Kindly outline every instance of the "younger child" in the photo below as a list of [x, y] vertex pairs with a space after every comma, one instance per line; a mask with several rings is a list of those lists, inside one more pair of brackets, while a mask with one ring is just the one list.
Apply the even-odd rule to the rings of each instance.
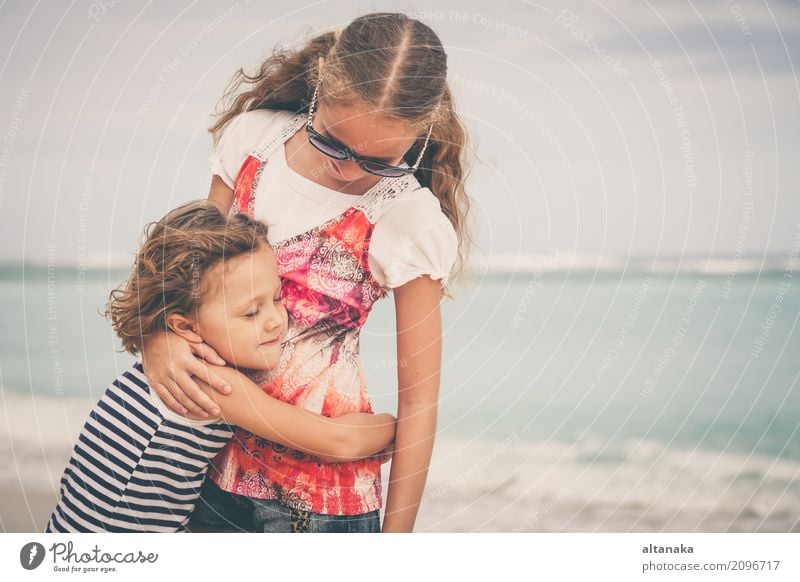
[[[213, 367], [234, 388], [226, 396], [205, 388], [221, 410], [220, 419], [188, 419], [170, 410], [148, 385], [142, 366], [138, 361], [112, 383], [89, 415], [61, 480], [60, 499], [46, 527], [46, 532], [187, 532], [186, 523], [198, 499], [209, 461], [225, 446], [237, 426], [250, 433], [319, 457], [320, 462], [350, 461], [376, 454], [394, 439], [394, 417], [389, 414], [348, 414], [332, 419], [271, 398], [249, 378], [232, 367]], [[127, 352], [140, 353], [143, 336], [168, 329], [192, 343], [206, 342], [234, 367], [248, 370], [251, 378], [278, 365], [288, 317], [281, 300], [281, 284], [274, 255], [267, 241], [267, 226], [240, 214], [226, 218], [212, 203], [194, 202], [179, 207], [148, 228], [129, 281], [111, 293], [107, 313]]]

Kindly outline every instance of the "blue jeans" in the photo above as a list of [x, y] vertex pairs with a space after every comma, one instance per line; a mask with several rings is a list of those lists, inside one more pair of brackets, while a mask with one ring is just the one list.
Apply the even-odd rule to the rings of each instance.
[[301, 533], [380, 533], [380, 521], [379, 510], [357, 515], [327, 515], [289, 507], [276, 500], [251, 498], [222, 490], [208, 476], [202, 485], [200, 497], [190, 518], [188, 529], [192, 532], [230, 532]]

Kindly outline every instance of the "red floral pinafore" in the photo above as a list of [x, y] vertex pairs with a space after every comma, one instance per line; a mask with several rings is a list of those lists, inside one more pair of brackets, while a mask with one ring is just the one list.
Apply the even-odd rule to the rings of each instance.
[[[362, 196], [354, 196], [355, 204], [336, 217], [303, 233], [273, 244], [282, 281], [283, 302], [289, 313], [289, 329], [278, 368], [253, 378], [266, 393], [280, 400], [332, 417], [354, 412], [373, 413], [360, 360], [359, 335], [374, 302], [386, 294], [369, 269], [368, 258], [370, 240], [377, 217], [400, 192], [413, 186], [414, 176], [383, 179]], [[382, 503], [380, 461], [377, 456], [346, 463], [327, 463], [318, 458], [237, 429], [234, 437], [214, 459], [210, 477], [219, 487], [229, 492], [254, 498], [275, 499], [292, 508], [333, 515], [356, 515], [380, 509]], [[279, 134], [252, 151], [243, 164], [235, 181], [233, 211], [254, 215], [254, 197], [260, 176], [270, 155], [305, 123], [306, 116], [301, 114], [290, 119]]]

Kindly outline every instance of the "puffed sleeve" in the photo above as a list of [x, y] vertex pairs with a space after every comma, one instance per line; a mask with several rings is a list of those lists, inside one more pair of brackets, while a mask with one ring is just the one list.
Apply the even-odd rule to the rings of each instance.
[[257, 146], [270, 136], [287, 116], [286, 112], [259, 109], [252, 111], [246, 111], [237, 115], [223, 128], [219, 139], [208, 159], [208, 166], [212, 175], [219, 175], [228, 187], [233, 188], [235, 179], [247, 155]]
[[373, 272], [385, 290], [394, 289], [422, 275], [427, 275], [436, 280], [440, 280], [442, 286], [446, 285], [457, 257], [458, 241], [456, 233], [448, 218], [442, 213], [437, 199], [426, 189], [429, 196], [425, 199], [416, 198], [398, 203], [387, 216], [381, 218], [376, 225], [371, 243], [370, 254], [375, 263]]

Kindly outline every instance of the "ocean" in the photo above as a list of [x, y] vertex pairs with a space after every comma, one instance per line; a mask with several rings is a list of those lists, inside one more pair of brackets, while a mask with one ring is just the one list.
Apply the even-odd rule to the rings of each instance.
[[[437, 439], [416, 531], [576, 532], [679, 531], [717, 532], [800, 531], [800, 356], [800, 285], [793, 280], [794, 266], [777, 258], [770, 265], [704, 261], [695, 269], [680, 260], [670, 268], [654, 268], [652, 260], [595, 268], [487, 269], [469, 276], [442, 305], [444, 342]], [[2, 389], [0, 424], [0, 479], [2, 528], [6, 531], [31, 531], [44, 526], [63, 468], [88, 411], [107, 386], [134, 358], [119, 352], [119, 344], [101, 312], [110, 289], [125, 279], [126, 270], [11, 264], [0, 269], [0, 382]], [[379, 300], [361, 337], [362, 359], [376, 411], [396, 411], [396, 362], [392, 298]], [[27, 506], [22, 524], [13, 504]], [[388, 465], [384, 465], [384, 496], [388, 485]]]

